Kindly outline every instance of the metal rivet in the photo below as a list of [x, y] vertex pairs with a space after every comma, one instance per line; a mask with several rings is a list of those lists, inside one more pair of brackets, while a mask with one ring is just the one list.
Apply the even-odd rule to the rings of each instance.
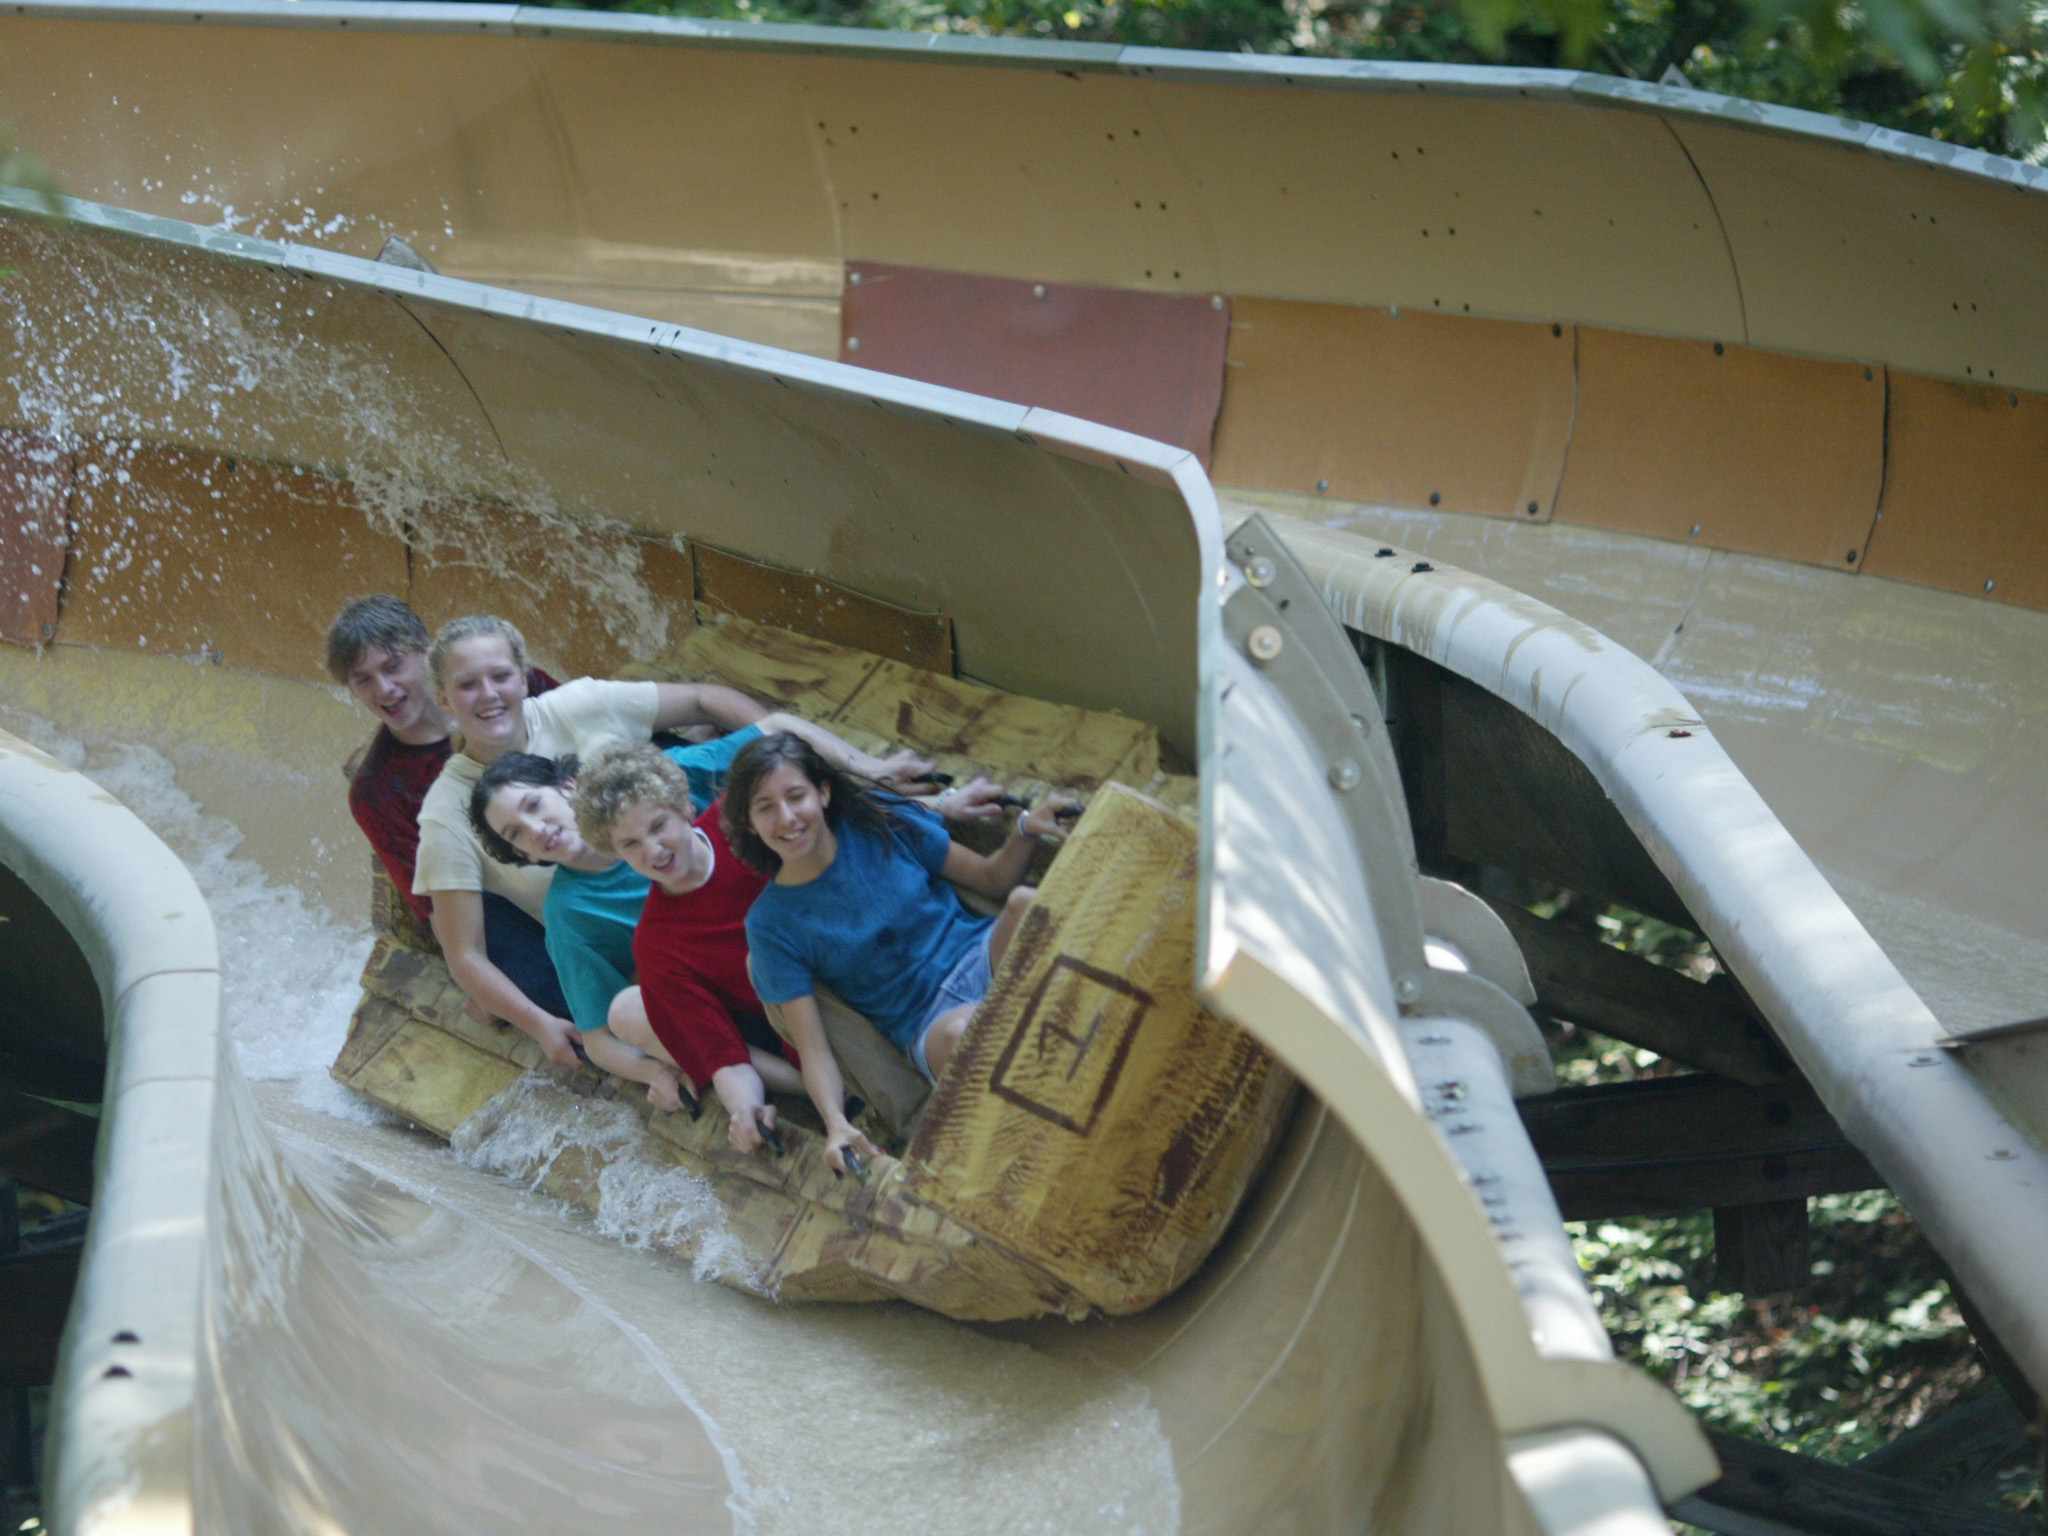
[[1328, 491], [1329, 481], [1325, 478], [1318, 480], [1316, 488], [1319, 493]]
[[48, 640], [54, 636], [55, 626], [54, 622], [47, 621], [42, 624], [40, 632], [43, 639]]
[[1247, 581], [1255, 587], [1263, 588], [1271, 584], [1276, 574], [1276, 567], [1268, 557], [1259, 556], [1254, 558], [1245, 565], [1244, 571]]
[[1033, 291], [1034, 298], [1043, 298], [1046, 292], [1045, 287], [1042, 283], [1034, 284]]
[[1995, 584], [1995, 580], [1991, 579], [1987, 579], [1984, 584], [1982, 590], [1986, 593], [1993, 591]]
[[2018, 1157], [2018, 1153], [2010, 1149], [2001, 1148], [1991, 1152], [1987, 1156], [1992, 1160], [2013, 1160]]
[[1852, 549], [1847, 552], [1847, 562], [1852, 564], [1855, 563], [1858, 557], [1858, 551]]
[[1527, 514], [1533, 517], [1538, 515], [1540, 510], [1539, 503], [1534, 501], [1527, 503], [1526, 510]]
[[1941, 1059], [1938, 1053], [1924, 1053], [1909, 1059], [1908, 1065], [1912, 1067], [1924, 1067], [1934, 1065]]
[[1715, 355], [1719, 356], [1724, 354], [1724, 347], [1722, 343], [1716, 342], [1713, 348]]
[[116, 1344], [137, 1344], [141, 1342], [138, 1335], [132, 1331], [124, 1329], [114, 1334], [112, 1342]]
[[1248, 652], [1257, 661], [1270, 662], [1280, 655], [1284, 647], [1284, 638], [1279, 629], [1271, 625], [1261, 625], [1251, 631], [1247, 643]]
[[860, 345], [860, 339], [856, 336], [854, 337], [849, 337], [847, 343], [847, 350], [850, 352], [858, 352]]
[[1329, 771], [1329, 778], [1332, 785], [1340, 791], [1347, 792], [1357, 787], [1362, 779], [1362, 772], [1355, 760], [1343, 759], [1332, 765]]
[[1211, 304], [1213, 310], [1223, 310], [1225, 302], [1221, 294], [1212, 296]]
[[1689, 533], [1689, 537], [1698, 537], [1701, 532], [1701, 525], [1696, 523], [1690, 526]]
[[1440, 505], [1441, 497], [1440, 493], [1433, 492], [1429, 494], [1428, 501], [1431, 506]]
[[849, 273], [849, 283], [852, 285], [859, 285], [862, 280], [862, 273], [856, 270]]
[[[1414, 976], [1401, 978], [1396, 987], [1397, 997], [1404, 1002], [1412, 1002], [1420, 996], [1421, 984]], [[1448, 1036], [1424, 1037], [1425, 1043], [1438, 1044], [1449, 1044]]]
[[1349, 716], [1361, 734], [1369, 736], [1371, 731], [1371, 722], [1364, 716], [1355, 713]]

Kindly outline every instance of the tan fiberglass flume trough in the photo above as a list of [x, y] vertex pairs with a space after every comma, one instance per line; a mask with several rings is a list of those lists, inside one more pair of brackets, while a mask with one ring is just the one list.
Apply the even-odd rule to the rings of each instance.
[[[440, 612], [475, 574], [454, 568], [418, 487], [609, 519], [829, 577], [955, 622], [961, 670], [1006, 688], [1124, 710], [1200, 762], [1211, 882], [1206, 981], [1219, 1005], [1280, 1049], [1357, 1142], [1312, 1117], [1220, 1262], [1185, 1297], [1118, 1329], [1052, 1330], [1035, 1343], [1148, 1387], [1172, 1451], [1180, 1521], [1193, 1528], [1549, 1529], [1644, 1507], [1641, 1474], [1598, 1425], [1631, 1442], [1669, 1497], [1704, 1473], [1664, 1401], [1602, 1364], [1602, 1341], [1532, 1222], [1539, 1318], [1519, 1308], [1481, 1208], [1407, 1095], [1394, 1025], [1403, 924], [1383, 861], [1368, 892], [1353, 857], [1372, 826], [1344, 814], [1317, 683], [1249, 664], [1217, 600], [1256, 601], [1226, 576], [1205, 481], [1192, 461], [1096, 429], [674, 330], [684, 320], [825, 353], [841, 333], [841, 261], [888, 261], [1045, 282], [1216, 294], [1231, 306], [1230, 365], [1214, 442], [1214, 478], [1317, 521], [1280, 524], [1346, 623], [1415, 650], [1505, 698], [1558, 735], [1612, 798], [1836, 1113], [1908, 1201], [2015, 1355], [2040, 1382], [2040, 1154], [1944, 1052], [1940, 1027], [1869, 937], [1874, 928], [1952, 1029], [2040, 1013], [2042, 543], [2014, 466], [2038, 450], [2047, 379], [2038, 172], [1865, 129], [1562, 75], [1214, 61], [1145, 51], [976, 46], [469, 8], [32, 9], [0, 31], [14, 115], [74, 191], [176, 215], [195, 204], [369, 254], [388, 231], [454, 272], [656, 316], [625, 321], [337, 259], [148, 223], [16, 239], [33, 327], [16, 326], [17, 421], [87, 445], [67, 474], [115, 472], [97, 439], [345, 474], [374, 513], [365, 527], [309, 481], [282, 536], [120, 531], [121, 491], [82, 528], [47, 654], [7, 661], [9, 692], [83, 735], [155, 740], [270, 868], [342, 904], [361, 900], [347, 823], [308, 800], [360, 729], [306, 677], [318, 627], [339, 591], [409, 581]], [[459, 1415], [473, 1455], [408, 1459], [405, 1412], [445, 1422], [465, 1361], [505, 1388], [490, 1320], [384, 1319], [389, 1380], [313, 1348], [293, 1309], [335, 1303], [260, 1283], [276, 1157], [229, 1073], [209, 1165], [216, 1199], [145, 1296], [115, 1254], [128, 1240], [120, 1183], [148, 1094], [109, 1115], [112, 1150], [69, 1362], [58, 1508], [65, 1519], [113, 1518], [137, 1492], [173, 1519], [195, 1471], [202, 1511], [268, 1511], [249, 1523], [385, 1522], [387, 1494], [331, 1470], [363, 1456], [458, 1509], [498, 1478], [533, 1397], [486, 1421]], [[395, 1228], [420, 1217], [299, 1164], [301, 1252], [331, 1266], [370, 1263], [317, 1216], [353, 1201]], [[637, 549], [650, 596], [593, 643], [594, 666], [660, 645], [657, 549]], [[1498, 1102], [1510, 1199], [1548, 1200]], [[78, 853], [7, 859], [55, 900]], [[1341, 674], [1305, 628], [1281, 656]], [[1781, 815], [1853, 900], [1853, 916], [1797, 849]], [[556, 1357], [525, 1382], [604, 1376]], [[688, 152], [632, 153], [653, 124]], [[223, 1329], [232, 1348], [195, 1354], [196, 1329]], [[253, 1302], [272, 1331], [225, 1326]]]
[[[1516, 1044], [1514, 1005], [1472, 978], [1429, 974], [1382, 728], [1358, 737], [1375, 707], [1334, 623], [1302, 627], [1265, 672], [1243, 654], [1267, 588], [1286, 594], [1288, 573], [1227, 581], [1214, 500], [1192, 456], [1085, 423], [568, 308], [531, 322], [523, 300], [342, 258], [268, 248], [80, 205], [64, 230], [6, 227], [19, 272], [43, 300], [21, 345], [123, 397], [175, 441], [317, 465], [329, 418], [280, 387], [183, 397], [128, 328], [100, 329], [98, 315], [245, 314], [281, 303], [339, 307], [351, 363], [394, 365], [379, 316], [408, 342], [394, 279], [493, 409], [509, 462], [569, 489], [583, 456], [518, 426], [555, 419], [562, 369], [613, 451], [658, 444], [635, 467], [673, 475], [718, 447], [742, 489], [771, 476], [776, 502], [736, 496], [717, 536], [754, 549], [751, 518], [774, 507], [791, 555], [825, 531], [885, 550], [944, 593], [966, 664], [991, 681], [1051, 694], [1083, 691], [1051, 669], [1096, 650], [1121, 664], [1090, 679], [1088, 702], [1151, 717], [1199, 760], [1207, 850], [1206, 987], [1220, 1009], [1272, 1040], [1355, 1139], [1311, 1112], [1255, 1214], [1201, 1284], [1109, 1335], [1082, 1329], [1043, 1346], [1106, 1355], [1147, 1385], [1167, 1416], [1188, 1523], [1226, 1529], [1288, 1506], [1318, 1526], [1369, 1510], [1386, 1526], [1529, 1529], [1516, 1486], [1563, 1531], [1587, 1508], [1655, 1517], [1648, 1475], [1672, 1498], [1712, 1475], [1704, 1443], [1671, 1398], [1607, 1354], [1532, 1155], [1516, 1132], [1502, 1060], [1455, 1007]], [[533, 1343], [514, 1371], [495, 1333], [516, 1320], [577, 1335], [548, 1279], [506, 1259], [472, 1274], [468, 1243], [403, 1256], [413, 1285], [436, 1289], [435, 1329], [373, 1305], [421, 1216], [278, 1156], [214, 1030], [207, 917], [188, 879], [125, 812], [17, 745], [9, 752], [11, 865], [73, 925], [100, 966], [117, 1048], [99, 1214], [67, 1360], [52, 1495], [62, 1529], [120, 1529], [164, 1519], [187, 1496], [203, 1529], [416, 1527], [522, 1518], [534, 1529], [669, 1527], [674, 1488], [576, 1444], [536, 1457], [522, 1415], [572, 1414], [592, 1433], [638, 1408], [619, 1345]], [[1408, 1053], [1469, 1085], [1438, 1111], [1493, 1132], [1465, 1149], [1487, 1205], [1432, 1129]], [[182, 707], [224, 723], [211, 667], [170, 659], [145, 664]], [[1057, 606], [1015, 582], [1020, 568], [1063, 572]], [[129, 438], [120, 485], [161, 472]], [[958, 508], [999, 500], [1007, 519], [966, 520]], [[124, 829], [139, 869], [106, 870]], [[672, 1443], [656, 1458], [670, 1478], [689, 1457]], [[439, 1455], [451, 1423], [474, 1447]], [[856, 492], [886, 474], [887, 500]]]

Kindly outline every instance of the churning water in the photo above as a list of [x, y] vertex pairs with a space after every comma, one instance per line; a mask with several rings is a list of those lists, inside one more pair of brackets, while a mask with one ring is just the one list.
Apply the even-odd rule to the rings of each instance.
[[[577, 1098], [537, 1078], [517, 1082], [458, 1133], [451, 1151], [334, 1083], [327, 1070], [344, 1040], [370, 935], [236, 854], [242, 831], [180, 790], [170, 759], [147, 745], [82, 742], [39, 716], [0, 705], [0, 725], [91, 776], [135, 811], [187, 864], [213, 911], [222, 949], [224, 1020], [271, 1129], [289, 1157], [311, 1169], [337, 1159], [487, 1228], [597, 1306], [678, 1385], [730, 1467], [736, 1527], [781, 1536], [859, 1529], [1163, 1536], [1179, 1528], [1179, 1494], [1170, 1450], [1146, 1391], [1127, 1380], [903, 1306], [780, 1307], [717, 1285], [715, 1272], [740, 1258], [707, 1185], [675, 1166], [633, 1153], [645, 1129], [621, 1106]], [[592, 1217], [532, 1191], [538, 1166], [578, 1145], [610, 1155], [601, 1209]], [[682, 1240], [695, 1262], [664, 1251]]]

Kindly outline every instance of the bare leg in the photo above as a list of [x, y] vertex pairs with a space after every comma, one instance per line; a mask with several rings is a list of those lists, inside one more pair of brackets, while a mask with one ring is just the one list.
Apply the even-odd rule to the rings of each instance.
[[924, 1045], [925, 1058], [934, 1078], [941, 1076], [954, 1051], [957, 1047], [974, 1012], [976, 1005], [967, 1004], [946, 1011], [936, 1018], [925, 1036]]
[[1037, 894], [1034, 886], [1020, 885], [1010, 892], [988, 938], [991, 972], [999, 967], [1024, 916]]
[[749, 1053], [752, 1066], [768, 1089], [778, 1093], [801, 1094], [806, 1091], [800, 1072], [784, 1057], [750, 1045]]
[[756, 1118], [760, 1113], [772, 1127], [775, 1117], [772, 1107], [768, 1107], [761, 1077], [751, 1064], [729, 1066], [714, 1072], [712, 1087], [730, 1116], [728, 1139], [740, 1152], [752, 1152], [763, 1144]]
[[653, 1030], [645, 1011], [640, 987], [634, 986], [624, 990], [615, 997], [608, 1011], [607, 1026], [613, 1035], [647, 1055], [676, 1069], [695, 1098], [702, 1090], [683, 1072]]

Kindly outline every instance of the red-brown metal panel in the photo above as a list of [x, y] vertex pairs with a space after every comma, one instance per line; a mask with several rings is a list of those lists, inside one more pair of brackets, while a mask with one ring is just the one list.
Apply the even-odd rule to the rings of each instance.
[[1191, 449], [1207, 464], [1221, 398], [1229, 309], [1223, 295], [1182, 295], [1002, 278], [868, 261], [848, 262], [842, 305], [842, 359], [866, 367], [1088, 419]]
[[67, 505], [72, 469], [72, 453], [47, 437], [15, 431], [0, 432], [0, 638], [37, 647], [53, 640], [59, 613], [60, 588], [69, 541]]

